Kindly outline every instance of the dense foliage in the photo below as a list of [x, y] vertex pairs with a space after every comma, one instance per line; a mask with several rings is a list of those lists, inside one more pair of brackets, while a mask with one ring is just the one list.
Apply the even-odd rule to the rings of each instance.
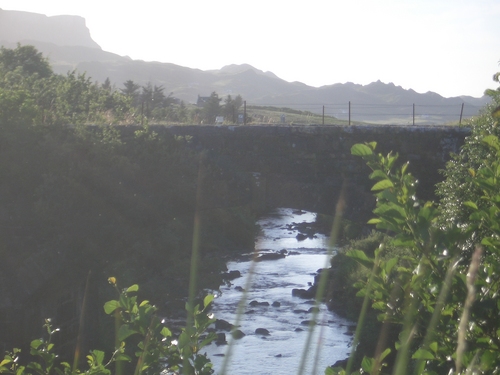
[[216, 321], [208, 311], [214, 295], [207, 295], [203, 300], [203, 305], [198, 304], [194, 306], [187, 304], [186, 308], [193, 318], [191, 324], [184, 327], [179, 335], [174, 336], [169, 328], [165, 326], [157, 315], [158, 309], [147, 300], [138, 302], [137, 293], [140, 287], [136, 284], [119, 290], [115, 277], [110, 277], [108, 282], [115, 287], [118, 299], [107, 301], [104, 305], [104, 312], [115, 319], [115, 347], [113, 353], [106, 353], [101, 350], [91, 350], [85, 358], [87, 363], [86, 369], [82, 365], [79, 351], [81, 347], [77, 346], [72, 364], [62, 360], [58, 357], [54, 341], [60, 329], [54, 329], [49, 318], [44, 325], [46, 332], [44, 337], [30, 341], [29, 360], [19, 360], [23, 354], [21, 350], [16, 348], [6, 354], [0, 364], [0, 373], [20, 375], [30, 374], [45, 375], [55, 374], [60, 375], [104, 375], [129, 373], [140, 374], [191, 374], [208, 375], [213, 373], [211, 361], [199, 351], [217, 337], [214, 333], [206, 334], [207, 328]]
[[204, 122], [213, 125], [216, 116], [225, 116], [226, 123], [236, 123], [237, 113], [243, 102], [240, 95], [233, 98], [229, 95], [224, 99], [223, 105], [218, 104], [221, 100], [215, 92], [210, 96], [210, 100], [202, 107], [190, 106], [166, 93], [164, 87], [147, 83], [143, 87], [129, 79], [123, 83], [123, 88], [119, 90], [108, 80], [101, 84], [94, 82], [84, 73], [72, 71], [64, 75], [54, 74], [47, 60], [32, 45], [19, 46], [15, 49], [0, 48], [0, 123], [11, 124], [63, 125], [90, 124], [95, 125], [104, 124], [108, 125], [125, 124], [174, 123], [179, 124]]
[[[369, 222], [386, 233], [379, 247], [370, 254], [357, 249], [349, 250], [346, 255], [355, 260], [367, 270], [356, 284], [359, 296], [365, 297], [360, 317], [364, 317], [369, 305], [372, 311], [378, 311], [378, 320], [383, 323], [373, 358], [366, 357], [361, 360], [359, 373], [385, 373], [384, 366], [388, 365], [393, 374], [451, 374], [474, 373], [494, 374], [500, 372], [500, 335], [498, 294], [500, 287], [499, 269], [500, 233], [500, 142], [497, 136], [498, 118], [494, 109], [500, 105], [499, 91], [489, 92], [493, 99], [492, 107], [470, 122], [472, 132], [461, 152], [449, 163], [445, 172], [446, 180], [439, 185], [439, 192], [442, 197], [440, 204], [420, 201], [416, 196], [417, 179], [408, 172], [408, 163], [397, 166], [398, 154], [375, 154], [375, 143], [353, 145], [352, 153], [365, 159], [372, 171], [370, 178], [376, 181], [372, 188], [377, 198], [375, 217]], [[350, 361], [346, 369], [327, 369], [328, 373], [351, 373], [354, 362]], [[360, 330], [355, 341], [355, 347], [363, 334]]]
[[[0, 266], [0, 326], [3, 343], [26, 342], [39, 328], [40, 305], [58, 307], [58, 297], [84, 283], [90, 270], [96, 279], [105, 279], [108, 274], [117, 274], [126, 284], [141, 283], [144, 297], [159, 296], [161, 308], [177, 311], [177, 307], [164, 303], [187, 295], [195, 217], [199, 225], [196, 241], [200, 246], [199, 272], [203, 275], [203, 287], [216, 288], [220, 281], [219, 271], [226, 269], [224, 259], [220, 255], [220, 249], [236, 250], [253, 246], [254, 222], [250, 207], [249, 177], [191, 147], [189, 137], [177, 137], [159, 129], [154, 131], [146, 125], [133, 127], [88, 126], [84, 123], [104, 118], [118, 120], [130, 114], [130, 101], [124, 94], [93, 83], [83, 75], [72, 72], [65, 76], [54, 75], [44, 58], [31, 46], [19, 46], [16, 50], [0, 49], [0, 247], [2, 255]], [[106, 292], [97, 287], [97, 302], [109, 297]], [[47, 290], [48, 297], [42, 295], [41, 290]]]

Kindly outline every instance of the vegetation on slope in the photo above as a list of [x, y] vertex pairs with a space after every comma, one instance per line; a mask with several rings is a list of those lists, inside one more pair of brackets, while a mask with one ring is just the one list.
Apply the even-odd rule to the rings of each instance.
[[[495, 104], [469, 123], [472, 131], [459, 155], [454, 156], [444, 172], [446, 178], [437, 188], [442, 198], [439, 204], [420, 201], [415, 195], [417, 180], [409, 172], [408, 163], [397, 167], [397, 154], [380, 155], [375, 153], [375, 143], [353, 145], [352, 152], [366, 160], [372, 171], [371, 178], [376, 181], [372, 189], [377, 197], [375, 216], [370, 222], [386, 234], [374, 233], [369, 239], [353, 244], [348, 250], [332, 260], [333, 268], [348, 272], [346, 286], [338, 275], [333, 281], [337, 283], [333, 294], [352, 293], [352, 281], [364, 303], [356, 305], [360, 319], [354, 345], [357, 349], [346, 367], [326, 370], [331, 374], [351, 373], [355, 365], [361, 368], [354, 373], [436, 374], [495, 373], [500, 372], [500, 362], [498, 356], [500, 338], [498, 293], [499, 289], [500, 214], [500, 142], [497, 134], [500, 91], [488, 91]], [[380, 330], [376, 341], [370, 329], [363, 333], [364, 324], [374, 328], [373, 315], [380, 321]], [[368, 244], [368, 248], [362, 249], [362, 244]]]
[[[27, 342], [39, 328], [38, 314], [42, 314], [41, 306], [58, 306], [60, 297], [84, 283], [90, 270], [100, 285], [110, 274], [119, 275], [125, 284], [141, 283], [144, 297], [157, 296], [162, 307], [166, 301], [187, 296], [195, 216], [200, 224], [197, 240], [200, 245], [200, 271], [204, 284], [197, 288], [216, 288], [220, 283], [220, 271], [225, 270], [225, 261], [220, 252], [253, 247], [254, 235], [253, 213], [249, 207], [251, 193], [244, 194], [250, 177], [234, 171], [189, 146], [189, 139], [153, 132], [146, 125], [137, 131], [121, 132], [110, 126], [84, 126], [88, 122], [100, 118], [124, 119], [129, 110], [121, 111], [121, 104], [128, 108], [130, 101], [122, 94], [91, 84], [85, 76], [72, 73], [65, 77], [52, 74], [47, 62], [32, 47], [19, 47], [15, 50], [1, 49], [0, 54], [0, 242], [1, 255], [0, 318], [4, 342]], [[107, 297], [106, 292], [100, 291], [100, 303]], [[179, 308], [167, 306], [175, 312]]]

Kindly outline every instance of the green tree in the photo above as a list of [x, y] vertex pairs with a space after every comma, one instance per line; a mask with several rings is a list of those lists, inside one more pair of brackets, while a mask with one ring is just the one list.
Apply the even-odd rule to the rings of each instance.
[[[473, 197], [478, 198], [481, 194], [481, 190], [470, 181], [469, 169], [476, 170], [493, 158], [494, 156], [488, 146], [482, 142], [482, 138], [488, 135], [493, 135], [500, 136], [500, 129], [498, 126], [493, 114], [500, 105], [500, 88], [493, 90], [488, 90], [484, 93], [491, 97], [491, 103], [481, 110], [480, 115], [472, 118], [464, 125], [470, 128], [471, 134], [465, 138], [464, 144], [461, 148], [459, 153], [452, 155], [452, 159], [447, 163], [446, 168], [443, 172], [445, 178], [443, 182], [437, 184], [437, 193], [440, 197], [441, 201], [441, 207], [443, 211], [442, 220], [442, 225], [461, 225], [465, 226], [469, 220], [470, 208], [463, 206], [462, 202]], [[498, 82], [499, 74], [495, 74], [494, 79]]]
[[4, 47], [0, 47], [0, 70], [9, 71], [13, 71], [19, 68], [23, 75], [28, 76], [36, 74], [40, 78], [45, 78], [50, 77], [53, 73], [48, 61], [43, 57], [42, 53], [38, 52], [35, 47], [28, 45], [22, 46], [18, 44], [16, 49], [8, 49]]
[[224, 114], [225, 118], [234, 123], [236, 121], [239, 109], [243, 103], [243, 98], [239, 95], [238, 95], [233, 99], [229, 94], [224, 100], [223, 111], [222, 113]]
[[220, 104], [221, 100], [216, 92], [212, 92], [209, 98], [205, 104], [202, 111], [202, 115], [204, 120], [205, 121], [212, 124], [215, 123], [215, 120], [217, 116], [221, 113], [221, 108]]
[[110, 80], [108, 76], [105, 81], [101, 86], [103, 89], [108, 91], [112, 91], [113, 88]]
[[135, 107], [139, 104], [139, 100], [140, 94], [139, 89], [142, 87], [131, 80], [128, 80], [123, 84], [124, 88], [120, 89], [122, 93], [132, 99], [132, 103]]
[[[481, 117], [471, 122], [473, 137], [468, 139], [461, 152], [446, 168], [447, 180], [440, 184], [441, 192], [445, 197], [439, 205], [418, 200], [416, 193], [417, 180], [408, 171], [408, 163], [397, 166], [398, 154], [375, 154], [375, 143], [353, 145], [352, 153], [363, 158], [372, 171], [369, 177], [375, 181], [372, 190], [377, 198], [375, 217], [368, 222], [389, 234], [372, 256], [356, 249], [348, 251], [347, 255], [371, 272], [355, 284], [359, 289], [358, 296], [365, 297], [361, 317], [369, 306], [379, 313], [378, 318], [386, 329], [390, 326], [398, 328], [399, 335], [394, 337], [383, 334], [374, 358], [363, 358], [360, 372], [381, 373], [388, 354], [395, 350], [395, 359], [391, 362], [394, 374], [457, 374], [468, 373], [487, 374], [500, 372], [500, 360], [497, 354], [500, 349], [500, 305], [497, 297], [500, 290], [500, 221], [500, 140], [492, 132], [498, 125], [498, 104], [489, 107]], [[351, 373], [352, 361], [346, 369], [329, 369], [329, 373]], [[450, 208], [451, 197], [456, 200]], [[358, 331], [355, 340], [360, 338]]]

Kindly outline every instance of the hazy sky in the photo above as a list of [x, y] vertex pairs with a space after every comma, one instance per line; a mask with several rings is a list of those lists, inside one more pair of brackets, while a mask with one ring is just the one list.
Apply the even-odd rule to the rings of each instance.
[[225, 65], [248, 63], [263, 71], [270, 71], [286, 81], [298, 81], [314, 86], [350, 82], [365, 84], [378, 80], [413, 89], [418, 92], [434, 91], [446, 97], [461, 95], [481, 96], [486, 88], [494, 88], [498, 86], [492, 79], [493, 74], [500, 70], [500, 0], [312, 0], [293, 2], [289, 0], [216, 1], [198, 0], [143, 0], [139, 1], [117, 0], [0, 0], [0, 8], [7, 10], [20, 10], [51, 15], [70, 14], [84, 16], [93, 39], [105, 50], [136, 59], [166, 62], [203, 70], [219, 69]]

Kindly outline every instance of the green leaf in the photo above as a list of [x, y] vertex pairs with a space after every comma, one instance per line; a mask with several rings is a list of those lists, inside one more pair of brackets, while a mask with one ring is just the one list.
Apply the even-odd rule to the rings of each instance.
[[498, 356], [498, 353], [490, 350], [486, 350], [482, 355], [480, 361], [482, 366], [481, 366], [483, 370], [490, 369], [495, 362]]
[[36, 339], [32, 341], [31, 342], [30, 347], [34, 349], [38, 349], [43, 343], [40, 339]]
[[429, 347], [434, 353], [437, 353], [438, 347], [438, 343], [436, 342], [434, 342], [430, 344]]
[[165, 337], [169, 337], [173, 334], [172, 333], [167, 327], [163, 327], [161, 331], [160, 332], [161, 335]]
[[123, 325], [119, 328], [117, 336], [118, 341], [123, 341], [132, 335], [138, 333], [137, 331], [130, 328], [129, 327], [128, 325]]
[[27, 368], [31, 369], [43, 374], [44, 372], [41, 365], [39, 363], [35, 362], [30, 362], [27, 366]]
[[104, 309], [106, 314], [112, 314], [116, 309], [120, 308], [120, 304], [119, 301], [115, 300], [113, 300], [106, 302], [104, 305]]
[[183, 331], [179, 337], [178, 342], [178, 346], [181, 350], [183, 348], [190, 343], [190, 338], [188, 334], [184, 331]]
[[211, 343], [217, 339], [217, 335], [213, 332], [207, 336], [205, 340], [201, 341], [198, 345], [198, 349], [200, 349]]
[[430, 352], [424, 349], [419, 348], [412, 356], [412, 359], [431, 360], [435, 358], [433, 354]]
[[363, 265], [368, 268], [371, 268], [373, 265], [373, 259], [368, 258], [364, 252], [360, 250], [351, 250], [346, 253], [346, 255], [354, 259]]
[[386, 310], [386, 303], [382, 301], [377, 301], [372, 304], [372, 307], [373, 309], [382, 311]]
[[395, 257], [388, 260], [385, 265], [385, 270], [387, 274], [389, 274], [394, 266], [397, 264], [398, 260], [396, 257]]
[[378, 215], [383, 217], [386, 220], [393, 219], [397, 219], [403, 221], [405, 221], [407, 217], [406, 213], [402, 207], [398, 205], [391, 203], [387, 203], [377, 207], [373, 212]]
[[120, 353], [115, 356], [115, 361], [125, 361], [129, 362], [131, 361], [131, 357], [123, 353]]
[[368, 224], [378, 224], [382, 222], [382, 220], [378, 218], [374, 218], [370, 219], [367, 223]]
[[382, 359], [386, 359], [384, 358], [391, 353], [391, 349], [389, 348], [386, 349], [380, 354], [379, 359], [380, 362], [384, 360]]
[[1, 363], [0, 361], [0, 367], [4, 366], [13, 362], [13, 360], [11, 359], [4, 359], [4, 361], [3, 359]]
[[478, 209], [477, 205], [473, 202], [471, 201], [467, 201], [463, 203], [465, 207], [466, 206], [472, 208], [476, 210]]
[[500, 144], [498, 139], [499, 138], [493, 135], [488, 135], [482, 139], [482, 142], [487, 144], [492, 147], [496, 149], [496, 150], [500, 150]]
[[405, 162], [401, 168], [401, 173], [404, 174], [405, 174], [407, 169], [409, 165], [409, 162], [406, 162], [406, 164]]
[[371, 189], [373, 191], [388, 189], [389, 188], [394, 187], [394, 184], [388, 179], [384, 179], [386, 180], [382, 180], [376, 183]]
[[362, 361], [361, 366], [364, 372], [371, 373], [373, 369], [374, 359], [366, 357], [364, 357]]
[[102, 365], [104, 361], [105, 352], [98, 350], [93, 350], [92, 353], [98, 365]]
[[136, 284], [135, 284], [131, 286], [125, 291], [128, 293], [133, 292], [137, 292], [139, 290], [139, 286]]
[[369, 146], [362, 144], [356, 144], [352, 146], [351, 150], [351, 154], [355, 156], [362, 156], [360, 157], [366, 156], [373, 155], [373, 151], [372, 150]]
[[210, 305], [210, 304], [214, 299], [214, 295], [210, 294], [208, 294], [204, 299], [204, 308], [205, 308]]
[[381, 170], [377, 169], [370, 174], [369, 178], [372, 179], [387, 179], [387, 174], [385, 173]]

